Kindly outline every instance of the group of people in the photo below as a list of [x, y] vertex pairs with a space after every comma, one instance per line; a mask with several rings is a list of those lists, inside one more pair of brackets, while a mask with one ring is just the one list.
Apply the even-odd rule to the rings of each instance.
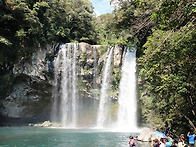
[[195, 147], [195, 143], [196, 137], [193, 133], [194, 132], [190, 132], [187, 134], [188, 142], [188, 143], [185, 142], [185, 138], [184, 134], [181, 134], [178, 140], [179, 141], [174, 140], [171, 135], [167, 135], [169, 136], [166, 138], [161, 138], [160, 140], [156, 139], [152, 142], [152, 147]]
[[155, 139], [152, 143], [152, 147], [177, 147], [176, 144], [175, 140], [173, 140], [171, 135], [170, 135], [166, 138], [162, 138], [159, 140], [160, 139]]

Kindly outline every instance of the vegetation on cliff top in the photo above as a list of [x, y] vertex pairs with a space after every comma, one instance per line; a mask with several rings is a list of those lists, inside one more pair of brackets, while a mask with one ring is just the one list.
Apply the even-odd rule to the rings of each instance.
[[18, 0], [0, 0], [0, 63], [0, 91], [1, 97], [5, 97], [9, 94], [13, 84], [13, 78], [12, 70], [15, 63], [19, 62], [23, 62], [27, 59], [31, 57], [32, 53], [39, 49], [44, 47], [52, 42], [61, 42], [84, 41], [93, 44], [95, 43], [96, 34], [94, 25], [93, 24], [94, 17], [93, 13], [93, 9], [90, 2], [85, 0], [70, 1], [68, 0], [61, 1], [57, 0], [48, 1], [44, 0], [42, 1], [34, 0], [30, 1]]
[[93, 22], [93, 9], [90, 2], [84, 0], [70, 1], [66, 0], [62, 1], [57, 0], [47, 1], [39, 1], [35, 0], [31, 1], [17, 0], [0, 0], [0, 43], [1, 48], [0, 53], [0, 73], [2, 74], [6, 72], [12, 68], [14, 63], [29, 57], [38, 47], [43, 47], [47, 44], [55, 41], [58, 42], [70, 42], [74, 40], [77, 41], [85, 41], [89, 43], [94, 43], [95, 34]]

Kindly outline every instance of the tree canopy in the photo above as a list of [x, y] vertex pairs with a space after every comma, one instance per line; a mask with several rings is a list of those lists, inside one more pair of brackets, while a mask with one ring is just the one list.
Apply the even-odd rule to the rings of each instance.
[[1, 56], [0, 61], [0, 73], [7, 72], [7, 70], [12, 69], [13, 63], [25, 58], [26, 58], [39, 47], [44, 47], [48, 43], [56, 41], [57, 42], [85, 41], [94, 44], [95, 33], [93, 23], [93, 11], [92, 4], [88, 1], [82, 0], [72, 1], [66, 0], [62, 1], [58, 0], [44, 1], [46, 0], [41, 1], [33, 0], [34, 1], [14, 0], [0, 0], [0, 42], [1, 46], [0, 55]]

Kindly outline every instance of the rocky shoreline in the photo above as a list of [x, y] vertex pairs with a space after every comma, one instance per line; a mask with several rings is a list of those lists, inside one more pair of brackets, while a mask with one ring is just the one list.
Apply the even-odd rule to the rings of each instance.
[[38, 123], [32, 124], [34, 123], [29, 123], [28, 127], [29, 126], [38, 127], [61, 127], [62, 126], [61, 123], [57, 122], [45, 121], [42, 123]]

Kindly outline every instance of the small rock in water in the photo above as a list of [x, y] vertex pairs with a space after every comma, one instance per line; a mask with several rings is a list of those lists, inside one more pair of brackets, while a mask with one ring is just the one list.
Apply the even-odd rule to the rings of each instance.
[[57, 122], [44, 121], [43, 123], [31, 124], [29, 124], [29, 126], [40, 127], [61, 127], [61, 124]]
[[49, 121], [45, 121], [42, 125], [42, 127], [48, 127], [52, 126], [52, 123]]

